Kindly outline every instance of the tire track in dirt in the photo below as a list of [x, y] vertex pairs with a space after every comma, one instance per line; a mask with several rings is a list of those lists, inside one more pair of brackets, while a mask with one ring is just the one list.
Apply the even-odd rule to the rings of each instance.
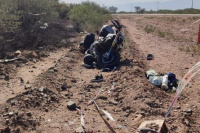
[[[181, 42], [175, 42], [170, 40], [166, 40], [157, 36], [150, 34], [146, 33], [136, 24], [137, 20], [141, 19], [145, 21], [145, 18], [142, 16], [138, 18], [131, 17], [133, 18], [127, 19], [123, 19], [121, 20], [123, 24], [127, 27], [130, 36], [136, 44], [140, 51], [145, 56], [142, 58], [146, 59], [147, 54], [151, 53], [155, 56], [154, 60], [148, 62], [149, 68], [153, 69], [159, 72], [167, 72], [171, 71], [177, 74], [179, 77], [184, 75], [181, 75], [180, 70], [185, 73], [185, 68], [192, 67], [192, 65], [199, 61], [198, 60], [197, 57], [195, 58], [190, 54], [185, 53], [185, 51], [180, 51], [179, 48], [181, 44], [179, 43]], [[130, 21], [132, 19], [135, 21]]]
[[37, 62], [35, 63], [29, 63], [21, 67], [17, 70], [16, 76], [12, 77], [9, 81], [8, 83], [3, 86], [2, 87], [0, 95], [0, 105], [4, 103], [5, 103], [6, 100], [19, 94], [20, 94], [25, 91], [25, 86], [27, 83], [31, 86], [34, 82], [37, 77], [38, 76], [47, 70], [51, 67], [53, 67], [59, 59], [65, 55], [67, 50], [63, 48], [53, 52], [50, 52], [48, 57], [42, 58]]

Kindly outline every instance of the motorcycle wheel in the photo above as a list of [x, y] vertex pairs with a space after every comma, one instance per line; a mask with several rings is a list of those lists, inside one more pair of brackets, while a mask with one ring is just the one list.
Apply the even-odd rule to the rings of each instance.
[[113, 59], [113, 60], [109, 62], [108, 60], [108, 63], [103, 63], [104, 61], [103, 60], [103, 56], [99, 57], [98, 61], [97, 62], [97, 68], [100, 69], [104, 68], [105, 67], [112, 67], [110, 68], [117, 66], [118, 66], [118, 65], [120, 62], [120, 54], [117, 52], [115, 52], [113, 56], [115, 57], [111, 59]]
[[84, 63], [88, 65], [92, 65], [94, 61], [94, 57], [90, 54], [86, 54], [84, 57]]

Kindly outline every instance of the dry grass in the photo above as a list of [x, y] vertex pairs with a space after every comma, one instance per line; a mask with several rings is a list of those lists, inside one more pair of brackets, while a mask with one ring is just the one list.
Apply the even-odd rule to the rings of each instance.
[[155, 27], [151, 25], [146, 25], [144, 29], [146, 31], [144, 32], [151, 33], [155, 31]]

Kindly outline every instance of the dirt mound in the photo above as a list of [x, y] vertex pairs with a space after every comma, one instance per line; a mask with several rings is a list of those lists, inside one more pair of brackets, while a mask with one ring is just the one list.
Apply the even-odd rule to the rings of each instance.
[[35, 89], [29, 90], [13, 98], [7, 100], [6, 104], [4, 106], [3, 110], [1, 110], [3, 115], [1, 118], [5, 123], [3, 124], [7, 125], [6, 129], [4, 130], [8, 130], [8, 127], [11, 131], [12, 132], [23, 132], [20, 130], [28, 130], [26, 131], [34, 130], [37, 128], [35, 127], [40, 125], [40, 118], [36, 116], [33, 112], [35, 112], [37, 110], [41, 112], [47, 112], [58, 105], [59, 101], [59, 96], [53, 92], [46, 88], [39, 88], [41, 89], [35, 88]]

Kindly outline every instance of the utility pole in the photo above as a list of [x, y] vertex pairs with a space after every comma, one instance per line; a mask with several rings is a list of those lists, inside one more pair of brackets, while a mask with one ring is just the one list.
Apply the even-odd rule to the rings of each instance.
[[157, 13], [159, 9], [159, 2], [155, 2], [157, 3]]
[[191, 7], [193, 10], [193, 0], [192, 1], [192, 7]]
[[133, 4], [131, 4], [131, 12], [133, 12]]

